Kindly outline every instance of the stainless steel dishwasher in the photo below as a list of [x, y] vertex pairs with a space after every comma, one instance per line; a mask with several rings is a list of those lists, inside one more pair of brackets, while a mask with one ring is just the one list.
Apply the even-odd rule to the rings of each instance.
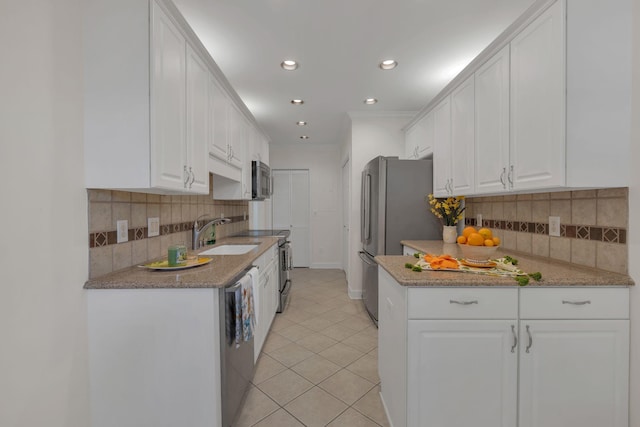
[[220, 326], [220, 342], [221, 356], [220, 365], [221, 369], [222, 427], [230, 427], [234, 422], [242, 405], [254, 373], [254, 347], [253, 338], [247, 341], [241, 339], [236, 343], [236, 329], [240, 327], [240, 336], [242, 324], [236, 321], [236, 304], [242, 304], [242, 296], [238, 301], [236, 289], [241, 288], [241, 280], [248, 276], [248, 268], [231, 281], [229, 286], [220, 289], [219, 300]]

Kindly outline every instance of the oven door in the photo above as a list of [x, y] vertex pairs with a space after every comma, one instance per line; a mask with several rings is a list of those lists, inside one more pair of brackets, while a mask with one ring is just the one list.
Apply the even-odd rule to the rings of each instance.
[[289, 272], [292, 268], [291, 261], [291, 247], [288, 241], [279, 247], [279, 301], [277, 311], [278, 313], [282, 313], [287, 306], [289, 295], [292, 285], [292, 281]]

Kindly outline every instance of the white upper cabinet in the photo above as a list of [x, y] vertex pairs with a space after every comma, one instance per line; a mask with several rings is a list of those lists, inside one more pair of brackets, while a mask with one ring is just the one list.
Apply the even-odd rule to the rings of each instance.
[[249, 143], [250, 132], [255, 126], [251, 115], [171, 0], [88, 0], [84, 6], [83, 45], [85, 98], [84, 107], [85, 172], [86, 188], [103, 188], [166, 194], [209, 193], [209, 172], [239, 185], [234, 198], [250, 198], [250, 163], [254, 143]]
[[212, 77], [210, 80], [210, 101], [212, 130], [210, 133], [209, 151], [210, 155], [219, 159], [225, 162], [229, 161], [228, 127], [229, 106], [230, 102], [222, 90]]
[[86, 187], [91, 188], [107, 188], [171, 194], [190, 193], [208, 194], [209, 180], [206, 159], [208, 118], [207, 101], [207, 69], [202, 50], [196, 49], [179, 15], [172, 5], [163, 1], [135, 2], [93, 0], [86, 4], [84, 29], [85, 89], [85, 155]]
[[150, 143], [151, 161], [151, 186], [170, 189], [188, 187], [191, 177], [188, 173], [186, 142], [186, 39], [175, 24], [171, 20], [157, 5], [152, 8], [152, 52], [153, 66], [151, 76], [151, 139]]
[[473, 189], [474, 174], [474, 86], [473, 75], [433, 109], [434, 121], [434, 194], [439, 197], [470, 194]]
[[565, 51], [563, 2], [558, 1], [513, 39], [511, 43], [511, 75], [510, 88], [511, 98], [510, 133], [511, 163], [509, 169], [509, 176], [512, 188], [517, 189], [560, 187], [565, 185], [565, 76], [564, 63]]
[[434, 126], [434, 121], [433, 114], [428, 114], [417, 123], [406, 131], [405, 138], [405, 158], [410, 159], [421, 159], [433, 154]]
[[434, 194], [439, 197], [446, 197], [452, 195], [451, 178], [451, 111], [450, 98], [448, 97], [443, 100], [433, 109], [434, 125], [434, 160], [433, 164], [434, 174]]
[[210, 121], [209, 102], [209, 82], [210, 76], [205, 63], [189, 44], [187, 47], [186, 79], [187, 85], [187, 142], [186, 146], [189, 182], [189, 189], [197, 189], [202, 193], [209, 192], [209, 173], [207, 165], [207, 148], [209, 141]]
[[[499, 194], [506, 191], [529, 192], [538, 190], [604, 187], [623, 187], [629, 185], [629, 160], [619, 158], [621, 153], [627, 152], [630, 143], [631, 105], [631, 2], [627, 0], [600, 1], [594, 0], [549, 0], [539, 2], [501, 35], [449, 84], [418, 117], [436, 112], [445, 98], [451, 98], [451, 153], [445, 151], [443, 139], [438, 137], [436, 117], [434, 168], [435, 193], [440, 196], [452, 195]], [[460, 107], [466, 105], [471, 93], [464, 92], [472, 77], [476, 86], [474, 92], [475, 123], [472, 162], [463, 157], [472, 151], [462, 149], [471, 139], [471, 127], [466, 114]], [[443, 174], [452, 160], [455, 169]], [[407, 144], [407, 157], [411, 157], [413, 147]]]
[[475, 183], [476, 193], [496, 193], [508, 189], [508, 173], [510, 165], [509, 150], [509, 46], [506, 46], [478, 69], [475, 74]]
[[248, 131], [249, 125], [242, 115], [233, 104], [229, 103], [229, 132], [228, 136], [229, 152], [229, 156], [228, 160], [231, 165], [238, 168], [242, 168], [244, 165], [245, 151], [248, 144]]
[[462, 195], [471, 194], [474, 189], [474, 142], [475, 122], [474, 113], [475, 109], [474, 100], [474, 79], [472, 75], [462, 84], [451, 93], [451, 191], [453, 195]]

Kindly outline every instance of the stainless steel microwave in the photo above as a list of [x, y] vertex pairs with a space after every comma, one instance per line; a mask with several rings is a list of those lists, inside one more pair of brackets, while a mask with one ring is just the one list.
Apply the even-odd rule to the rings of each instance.
[[271, 172], [269, 166], [259, 161], [251, 161], [252, 179], [252, 200], [263, 200], [271, 197], [272, 191], [272, 185]]

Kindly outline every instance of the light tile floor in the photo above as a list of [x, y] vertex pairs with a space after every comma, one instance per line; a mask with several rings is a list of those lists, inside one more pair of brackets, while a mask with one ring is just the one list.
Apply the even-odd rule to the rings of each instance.
[[366, 313], [361, 300], [351, 300], [348, 296], [344, 272], [340, 270], [295, 269], [292, 273], [293, 285], [288, 308], [281, 314], [277, 314], [257, 363], [255, 375], [235, 427], [325, 427], [377, 427], [389, 425], [379, 397], [379, 378], [377, 372], [377, 330]]

